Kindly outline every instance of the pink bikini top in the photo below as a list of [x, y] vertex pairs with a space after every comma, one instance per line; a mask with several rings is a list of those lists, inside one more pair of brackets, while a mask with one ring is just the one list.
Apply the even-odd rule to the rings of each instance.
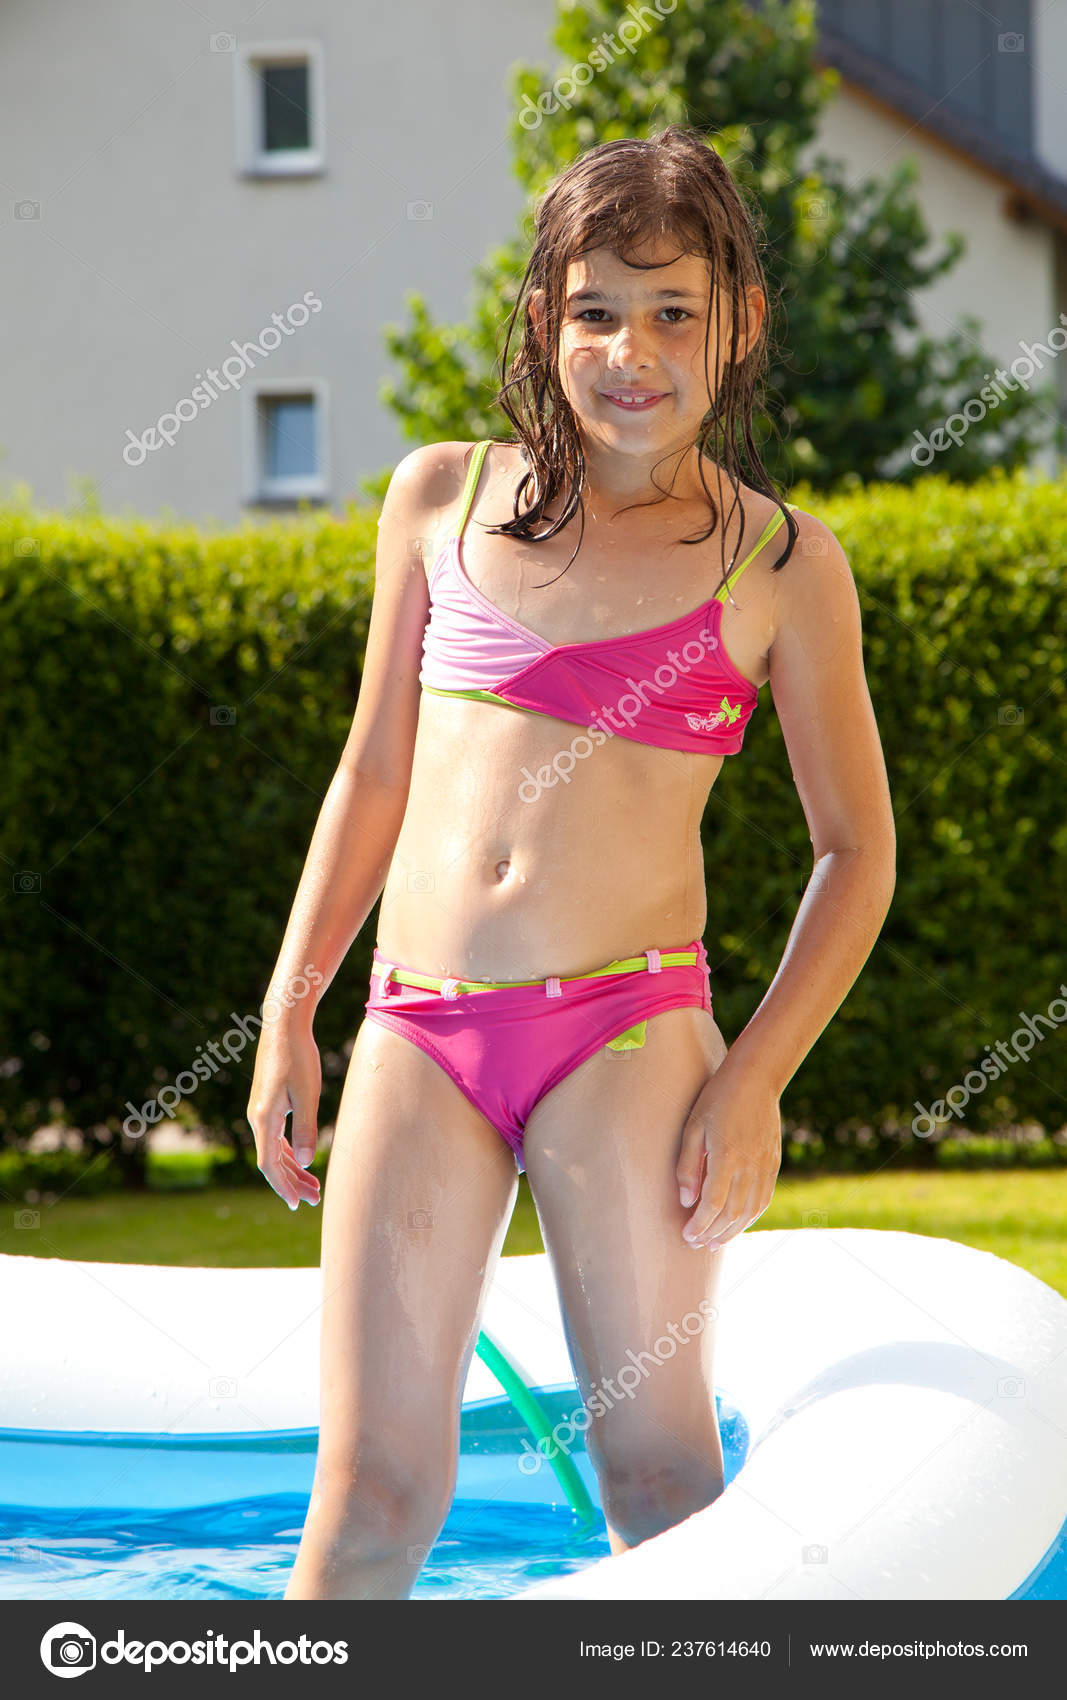
[[727, 584], [702, 606], [660, 626], [624, 636], [554, 646], [499, 610], [468, 578], [460, 558], [460, 544], [489, 442], [483, 440], [475, 449], [465, 486], [459, 528], [434, 559], [428, 574], [431, 610], [424, 636], [420, 681], [423, 691], [505, 704], [647, 745], [690, 753], [735, 754], [740, 750], [747, 724], [758, 702], [758, 688], [733, 666], [719, 638], [724, 598], [742, 571], [785, 521], [779, 509], [745, 560], [727, 576]]

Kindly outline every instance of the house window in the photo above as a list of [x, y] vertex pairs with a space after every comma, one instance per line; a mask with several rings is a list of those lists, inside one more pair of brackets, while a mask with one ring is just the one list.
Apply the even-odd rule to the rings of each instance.
[[248, 424], [246, 499], [250, 504], [293, 503], [302, 498], [322, 500], [328, 496], [325, 420], [325, 386], [318, 382], [295, 382], [261, 387], [250, 398], [253, 412]]
[[307, 150], [311, 145], [308, 66], [305, 62], [290, 65], [274, 64], [262, 65], [260, 73], [262, 100], [262, 138], [264, 151], [273, 154], [290, 150]]
[[286, 176], [319, 174], [325, 167], [321, 55], [317, 43], [277, 43], [241, 47], [236, 57], [236, 105], [238, 169], [251, 176]]

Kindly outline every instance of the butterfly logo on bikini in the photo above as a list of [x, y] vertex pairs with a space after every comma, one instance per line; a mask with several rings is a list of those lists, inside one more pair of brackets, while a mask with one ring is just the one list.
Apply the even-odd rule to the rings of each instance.
[[692, 731], [710, 731], [724, 722], [732, 725], [740, 715], [740, 705], [730, 705], [725, 695], [721, 700], [720, 710], [714, 715], [702, 716], [698, 713], [686, 712], [685, 720]]

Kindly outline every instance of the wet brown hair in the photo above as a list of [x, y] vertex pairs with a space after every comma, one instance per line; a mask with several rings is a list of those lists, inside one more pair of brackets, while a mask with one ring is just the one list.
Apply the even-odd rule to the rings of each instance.
[[[581, 527], [571, 562], [579, 550], [584, 524], [585, 461], [576, 419], [559, 382], [558, 352], [569, 262], [586, 251], [606, 246], [636, 269], [657, 269], [637, 260], [635, 252], [662, 238], [674, 238], [679, 253], [704, 256], [711, 272], [704, 350], [711, 334], [711, 314], [720, 289], [729, 296], [731, 358], [696, 435], [699, 475], [711, 508], [709, 529], [682, 542], [697, 545], [712, 535], [722, 516], [704, 477], [706, 456], [719, 460], [741, 513], [740, 555], [746, 519], [738, 484], [744, 464], [750, 486], [773, 499], [785, 515], [787, 545], [772, 567], [780, 571], [792, 552], [799, 530], [762, 463], [752, 430], [752, 417], [767, 371], [767, 319], [744, 360], [736, 361], [738, 325], [744, 322], [744, 290], [756, 283], [770, 300], [760, 259], [758, 226], [722, 160], [698, 130], [672, 125], [646, 139], [621, 138], [592, 147], [556, 177], [535, 203], [533, 246], [507, 330], [500, 362], [501, 385], [493, 400], [511, 422], [528, 466], [515, 491], [513, 519], [485, 530], [534, 542], [550, 539], [580, 510]], [[545, 348], [540, 344], [528, 311], [529, 293], [544, 290]], [[545, 519], [546, 508], [567, 491], [564, 508], [554, 523]], [[522, 339], [509, 365], [511, 338], [521, 320]], [[729, 516], [722, 523], [723, 585], [727, 580], [724, 533]]]

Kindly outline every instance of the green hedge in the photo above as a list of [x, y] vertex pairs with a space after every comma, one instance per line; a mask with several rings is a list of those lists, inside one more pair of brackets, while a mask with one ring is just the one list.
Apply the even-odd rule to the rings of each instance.
[[[375, 521], [368, 513], [340, 524], [326, 517], [208, 536], [189, 526], [0, 513], [0, 655], [6, 746], [0, 784], [7, 889], [0, 904], [0, 1120], [9, 1141], [54, 1118], [114, 1139], [130, 1101], [138, 1106], [208, 1051], [234, 1024], [259, 1010], [318, 810], [352, 720], [369, 615]], [[372, 938], [368, 928], [337, 978], [315, 1027], [328, 1064], [326, 1102], [338, 1097], [344, 1044], [356, 1030]], [[253, 1045], [230, 1040], [236, 1056], [188, 1097], [189, 1120], [250, 1136], [243, 1114], [254, 1061]]]
[[[239, 1017], [257, 1014], [323, 794], [351, 723], [369, 614], [376, 515], [314, 517], [209, 536], [185, 524], [0, 512], [0, 670], [6, 745], [0, 778], [6, 889], [0, 893], [0, 1136], [16, 1144], [44, 1121], [63, 1120], [113, 1144], [123, 1116], [181, 1073]], [[845, 545], [860, 587], [868, 677], [886, 755], [898, 826], [898, 887], [884, 930], [853, 992], [790, 1085], [782, 1103], [786, 1119], [828, 1142], [878, 1153], [907, 1137], [916, 1099], [929, 1105], [1059, 994], [1067, 932], [1063, 564], [1067, 549], [1067, 491], [1062, 484], [999, 474], [976, 486], [929, 478], [907, 491], [880, 485], [826, 500], [795, 489], [790, 498], [824, 517]], [[811, 866], [810, 840], [767, 689], [740, 758], [727, 762], [704, 819], [709, 917], [706, 933], [717, 1019], [730, 1040], [756, 1007], [777, 967]], [[1057, 1030], [968, 1102], [962, 1126], [975, 1132], [1030, 1120], [1052, 1133], [1066, 1121], [1062, 1038]], [[347, 1049], [360, 1018], [375, 931], [371, 916], [315, 1020], [326, 1063], [322, 1121], [335, 1117]], [[244, 1111], [254, 1058], [251, 1044], [186, 1098], [185, 1119], [248, 1140]]]
[[[848, 998], [787, 1089], [782, 1110], [812, 1131], [908, 1139], [917, 1102], [929, 1108], [967, 1078], [999, 1042], [1011, 1047], [1024, 1015], [1044, 1014], [1059, 997], [1058, 1021], [1067, 1014], [1060, 987], [1067, 978], [1067, 812], [1064, 808], [1067, 498], [1065, 482], [1001, 473], [966, 487], [932, 476], [906, 491], [889, 484], [817, 501], [804, 491], [791, 498], [827, 522], [846, 550], [860, 593], [867, 677], [885, 754], [897, 830], [897, 888], [882, 934]], [[710, 911], [706, 935], [718, 1018], [729, 1038], [749, 1019], [781, 957], [812, 862], [811, 844], [768, 691], [746, 737], [746, 753], [721, 775], [703, 824]], [[1052, 1134], [1067, 1123], [1064, 1031], [1047, 1019], [1027, 1061], [1002, 1062], [999, 1080], [974, 1076], [961, 1125], [972, 1132], [1032, 1120]], [[943, 1132], [958, 1134], [962, 1121], [954, 1116]], [[783, 570], [804, 571], [800, 557]]]

